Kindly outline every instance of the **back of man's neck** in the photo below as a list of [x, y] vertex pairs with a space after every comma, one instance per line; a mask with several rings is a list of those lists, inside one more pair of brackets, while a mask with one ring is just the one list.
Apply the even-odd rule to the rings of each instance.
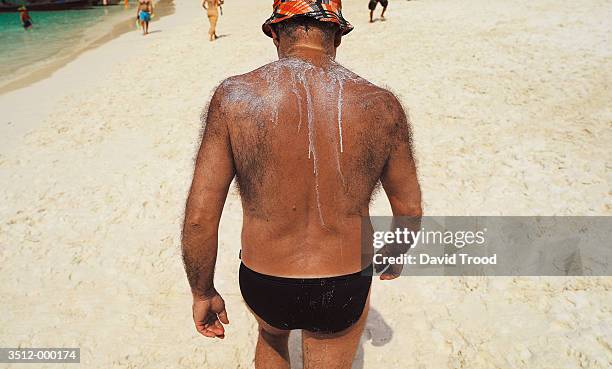
[[335, 59], [335, 48], [327, 48], [321, 45], [303, 44], [298, 44], [285, 48], [280, 48], [278, 53], [279, 59], [290, 58], [297, 58], [311, 63], [317, 65], [329, 62]]

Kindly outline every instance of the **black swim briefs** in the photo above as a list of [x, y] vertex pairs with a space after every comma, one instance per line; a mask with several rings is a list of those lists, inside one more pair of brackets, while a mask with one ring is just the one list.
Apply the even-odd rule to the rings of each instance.
[[377, 3], [381, 3], [381, 4], [385, 9], [388, 5], [388, 0], [370, 0], [369, 3], [368, 8], [371, 10], [375, 10]]
[[354, 274], [324, 278], [287, 278], [266, 275], [253, 271], [241, 263], [239, 275], [240, 288], [245, 302], [253, 312], [271, 326], [283, 330], [301, 329], [313, 332], [334, 333], [347, 329], [360, 319], [366, 303], [372, 280], [372, 266]]

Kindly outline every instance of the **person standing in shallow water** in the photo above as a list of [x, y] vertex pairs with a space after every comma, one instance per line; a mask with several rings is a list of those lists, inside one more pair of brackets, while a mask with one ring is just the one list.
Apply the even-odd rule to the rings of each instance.
[[[361, 223], [363, 217], [369, 217], [369, 205], [373, 192], [381, 183], [388, 197], [395, 216], [421, 217], [421, 194], [412, 152], [410, 126], [402, 106], [394, 95], [358, 76], [334, 61], [341, 39], [354, 28], [342, 17], [340, 0], [319, 1], [311, 0], [275, 0], [273, 14], [262, 27], [277, 49], [278, 60], [248, 73], [228, 78], [216, 90], [210, 102], [186, 207], [182, 238], [182, 255], [193, 298], [192, 311], [196, 330], [205, 337], [225, 339], [225, 324], [230, 324], [225, 304], [214, 283], [220, 218], [231, 183], [236, 178], [243, 209], [242, 245], [239, 278], [240, 290], [259, 327], [255, 356], [255, 368], [290, 368], [288, 338], [291, 330], [302, 329], [303, 360], [305, 369], [350, 369], [367, 318], [372, 274], [371, 255], [361, 255]], [[385, 269], [380, 279], [390, 280], [400, 276], [401, 265]]]
[[24, 29], [24, 30], [28, 31], [29, 30], [33, 27], [33, 23], [28, 11], [26, 7], [22, 6], [18, 9], [20, 17], [20, 20]]
[[210, 42], [216, 40], [218, 37], [216, 33], [216, 27], [219, 15], [219, 9], [223, 3], [221, 0], [203, 0], [202, 5], [207, 11], [207, 15], [209, 20], [210, 25], [208, 33]]

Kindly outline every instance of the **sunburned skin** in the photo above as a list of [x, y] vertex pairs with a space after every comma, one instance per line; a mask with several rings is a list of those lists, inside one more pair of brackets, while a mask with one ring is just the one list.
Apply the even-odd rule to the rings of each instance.
[[[400, 138], [408, 144], [410, 140], [410, 131], [402, 108], [393, 95], [361, 78], [329, 58], [316, 63], [289, 57], [269, 64], [247, 74], [230, 78], [220, 85], [209, 109], [219, 109], [227, 126], [237, 184], [243, 204], [242, 259], [247, 266], [258, 272], [280, 276], [317, 276], [349, 274], [361, 269], [360, 236], [361, 217], [369, 215], [368, 207], [372, 194], [377, 187], [392, 148]], [[205, 128], [204, 139], [213, 139], [214, 131]]]

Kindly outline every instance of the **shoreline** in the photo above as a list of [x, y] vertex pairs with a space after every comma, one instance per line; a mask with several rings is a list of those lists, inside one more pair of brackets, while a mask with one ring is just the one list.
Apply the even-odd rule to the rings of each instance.
[[[133, 28], [134, 23], [132, 18], [126, 13], [124, 14], [116, 14], [117, 19], [115, 24], [101, 36], [94, 38], [90, 41], [85, 41], [86, 44], [70, 47], [66, 50], [60, 50], [57, 56], [54, 56], [50, 62], [37, 62], [32, 68], [24, 67], [14, 72], [20, 75], [0, 82], [0, 96], [19, 89], [25, 88], [37, 82], [50, 77], [57, 71], [76, 59], [85, 52], [95, 49], [131, 31], [138, 31]], [[175, 10], [175, 5], [173, 0], [158, 0], [155, 5], [156, 13], [155, 11], [156, 18], [152, 25], [163, 18], [173, 14]], [[109, 7], [122, 6], [118, 4], [107, 6]], [[77, 7], [74, 11], [80, 11]]]
[[[91, 4], [84, 0], [76, 3], [59, 3], [42, 5], [32, 4], [27, 5], [29, 11], [60, 11], [69, 10], [76, 9], [74, 10], [89, 8], [100, 5]], [[8, 13], [17, 11], [21, 4], [16, 6], [8, 7], [0, 7], [0, 13]], [[115, 3], [111, 5], [116, 5]]]
[[[161, 35], [159, 30], [151, 35], [144, 37], [137, 30], [116, 35], [93, 47], [86, 49], [74, 55], [64, 64], [53, 70], [46, 70], [39, 72], [42, 78], [38, 78], [25, 85], [0, 94], [0, 109], [3, 113], [0, 123], [0, 130], [4, 133], [0, 137], [0, 159], [14, 147], [21, 144], [25, 135], [34, 130], [43, 123], [48, 113], [52, 110], [59, 100], [76, 90], [84, 91], [100, 82], [104, 75], [111, 72], [116, 66], [117, 62], [128, 62], [142, 52], [152, 42]], [[172, 6], [172, 13], [159, 18], [154, 24], [167, 31], [182, 23], [176, 19], [178, 14], [188, 11], [189, 5], [168, 0]], [[33, 110], [31, 101], [37, 101]], [[108, 60], [116, 61], [108, 64]]]

